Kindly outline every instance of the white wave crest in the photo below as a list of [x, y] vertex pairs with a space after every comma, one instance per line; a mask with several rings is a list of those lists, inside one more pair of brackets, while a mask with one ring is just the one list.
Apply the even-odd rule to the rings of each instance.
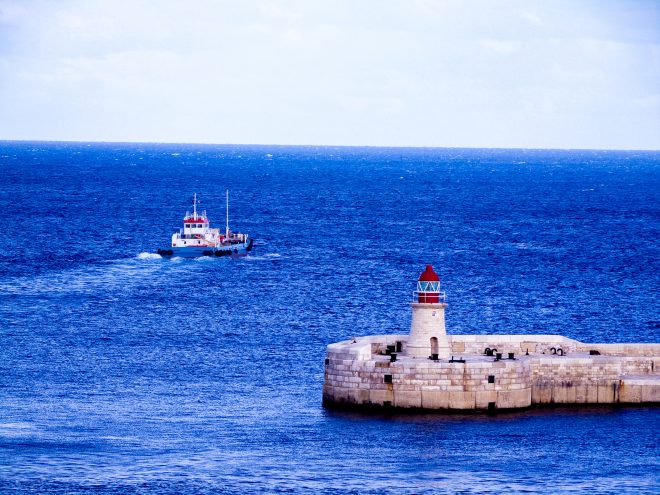
[[146, 260], [160, 259], [162, 258], [160, 254], [147, 252], [142, 252], [137, 255], [137, 259]]
[[0, 429], [7, 430], [18, 430], [35, 429], [35, 426], [33, 424], [26, 422], [9, 422], [7, 423], [0, 423]]
[[194, 258], [194, 261], [197, 262], [211, 262], [215, 259], [209, 256], [203, 256], [201, 257]]
[[246, 261], [251, 262], [268, 261], [281, 258], [281, 255], [277, 253], [271, 253], [260, 256], [249, 255], [243, 258]]

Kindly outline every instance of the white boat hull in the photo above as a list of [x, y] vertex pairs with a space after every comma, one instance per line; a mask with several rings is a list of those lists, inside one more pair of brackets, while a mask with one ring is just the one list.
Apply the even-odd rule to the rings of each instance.
[[176, 257], [193, 258], [205, 256], [212, 257], [234, 256], [232, 257], [245, 256], [252, 250], [253, 240], [250, 238], [247, 242], [243, 243], [224, 246], [213, 247], [203, 246], [171, 247], [164, 249], [158, 249], [157, 253], [165, 257]]

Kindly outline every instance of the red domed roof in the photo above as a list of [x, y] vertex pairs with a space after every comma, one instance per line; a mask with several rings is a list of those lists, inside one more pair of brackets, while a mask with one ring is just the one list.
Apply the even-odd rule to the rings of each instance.
[[439, 277], [435, 272], [433, 269], [432, 265], [428, 264], [430, 265], [426, 265], [426, 268], [424, 272], [422, 272], [418, 280], [419, 281], [431, 282], [440, 281]]

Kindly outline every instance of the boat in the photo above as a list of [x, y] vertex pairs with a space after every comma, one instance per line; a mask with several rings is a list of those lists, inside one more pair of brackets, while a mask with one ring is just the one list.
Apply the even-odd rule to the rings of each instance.
[[175, 256], [189, 258], [207, 256], [212, 257], [233, 256], [231, 257], [246, 256], [253, 246], [253, 239], [247, 234], [231, 231], [229, 227], [229, 193], [227, 189], [226, 194], [226, 224], [224, 233], [217, 228], [210, 228], [210, 222], [205, 210], [198, 214], [197, 207], [197, 194], [193, 194], [193, 213], [187, 212], [183, 220], [183, 227], [172, 235], [170, 248], [158, 249], [157, 253], [162, 256], [169, 257]]

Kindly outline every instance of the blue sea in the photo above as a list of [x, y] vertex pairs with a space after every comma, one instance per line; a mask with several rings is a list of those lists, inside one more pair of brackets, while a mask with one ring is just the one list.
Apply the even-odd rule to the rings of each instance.
[[[660, 342], [660, 152], [439, 149], [0, 142], [0, 493], [224, 494], [307, 493], [329, 494], [546, 493], [633, 494], [660, 492], [660, 408], [560, 408], [495, 415], [373, 415], [325, 410], [321, 404], [325, 345], [354, 336], [408, 332], [412, 291], [425, 263], [433, 263], [448, 297], [447, 329], [450, 334], [555, 333], [586, 342]], [[230, 190], [230, 225], [255, 237], [255, 249], [245, 258], [164, 259], [154, 254], [180, 225], [195, 191], [214, 225], [223, 228], [225, 190]]]

